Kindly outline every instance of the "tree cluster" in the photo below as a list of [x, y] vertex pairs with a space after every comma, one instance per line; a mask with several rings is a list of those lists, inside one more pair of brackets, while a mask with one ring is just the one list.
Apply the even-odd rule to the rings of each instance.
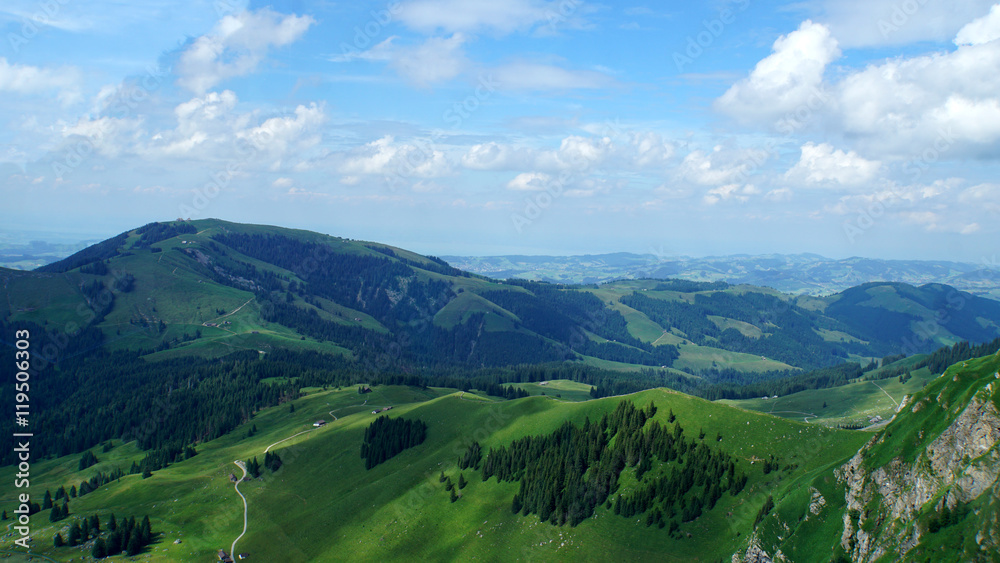
[[365, 431], [361, 448], [361, 456], [365, 461], [365, 468], [370, 469], [400, 453], [404, 450], [420, 444], [426, 439], [427, 424], [418, 419], [390, 418], [382, 414], [372, 422]]
[[[684, 522], [698, 516], [706, 505], [711, 510], [723, 493], [738, 494], [746, 483], [746, 476], [738, 470], [735, 458], [698, 440], [685, 438], [683, 429], [678, 422], [669, 427], [651, 420], [657, 409], [652, 403], [642, 410], [623, 400], [611, 414], [594, 423], [587, 419], [582, 427], [567, 422], [550, 435], [525, 437], [499, 448], [491, 448], [481, 466], [483, 481], [495, 476], [500, 481], [520, 481], [520, 489], [513, 499], [511, 507], [514, 513], [537, 514], [541, 520], [560, 525], [566, 523], [575, 526], [588, 517], [617, 490], [621, 471], [633, 467], [640, 486], [630, 494], [619, 494], [614, 502], [614, 513], [629, 517], [651, 510], [659, 510], [651, 522], [659, 523], [678, 515]], [[472, 444], [465, 455], [474, 459], [472, 451], [479, 444]]]

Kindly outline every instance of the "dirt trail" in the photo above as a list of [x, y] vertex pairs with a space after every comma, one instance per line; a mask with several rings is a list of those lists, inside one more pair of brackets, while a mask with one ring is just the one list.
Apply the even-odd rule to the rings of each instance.
[[243, 525], [243, 529], [240, 535], [232, 543], [230, 554], [236, 554], [236, 544], [245, 534], [247, 530], [248, 508], [246, 498], [239, 490], [239, 484], [247, 475], [247, 470], [244, 462], [238, 460], [233, 462], [241, 469], [243, 473], [242, 477], [238, 479], [234, 486], [237, 493], [241, 498], [244, 506]]

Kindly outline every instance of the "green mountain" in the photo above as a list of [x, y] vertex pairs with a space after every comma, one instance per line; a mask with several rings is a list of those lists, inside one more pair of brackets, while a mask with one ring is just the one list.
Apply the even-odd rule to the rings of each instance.
[[155, 561], [205, 561], [224, 551], [267, 561], [416, 560], [613, 560], [804, 561], [987, 560], [997, 552], [1000, 460], [997, 380], [1000, 315], [996, 303], [943, 285], [867, 284], [824, 298], [787, 295], [764, 287], [678, 280], [626, 280], [597, 286], [492, 280], [456, 270], [443, 261], [379, 244], [281, 228], [208, 221], [149, 223], [32, 272], [2, 270], [1, 331], [12, 355], [28, 349], [30, 390], [14, 387], [23, 364], [1, 363], [0, 403], [30, 405], [22, 427], [8, 416], [3, 432], [31, 432], [28, 478], [12, 447], [1, 453], [0, 506], [9, 518], [30, 511], [30, 534], [10, 522], [4, 548], [21, 552], [30, 535], [33, 553], [59, 561], [123, 551]]
[[[370, 390], [313, 388], [289, 403], [259, 410], [241, 426], [220, 437], [197, 444], [197, 453], [143, 476], [124, 472], [145, 457], [134, 442], [115, 441], [87, 450], [95, 464], [86, 467], [80, 454], [33, 462], [31, 496], [38, 503], [47, 492], [67, 491], [69, 515], [52, 523], [47, 509], [32, 517], [33, 552], [60, 561], [90, 553], [96, 537], [109, 538], [108, 519], [149, 515], [154, 538], [142, 557], [154, 561], [205, 561], [221, 549], [268, 561], [413, 560], [531, 560], [824, 561], [992, 561], [997, 553], [1000, 461], [997, 379], [1000, 357], [994, 355], [959, 363], [906, 399], [893, 420], [877, 433], [833, 429], [726, 406], [660, 388], [626, 396], [571, 402], [554, 395], [572, 392], [572, 383], [547, 381], [548, 395], [502, 401], [480, 394], [441, 388], [374, 386]], [[373, 422], [386, 415], [391, 419], [426, 423], [426, 438], [367, 469], [362, 443], [379, 441]], [[54, 547], [54, 535], [68, 536], [71, 526], [96, 515], [104, 527], [80, 547]], [[13, 466], [0, 468], [0, 503], [10, 516], [16, 508]], [[234, 459], [259, 473], [248, 480]]]
[[829, 366], [847, 360], [862, 361], [890, 354], [925, 352], [963, 340], [984, 341], [1000, 335], [1000, 304], [943, 285], [868, 284], [825, 298], [795, 297], [762, 287], [681, 281], [633, 280], [597, 285], [560, 285], [516, 280], [498, 281], [463, 272], [438, 259], [379, 244], [281, 228], [204, 220], [189, 222], [155, 223], [124, 233], [31, 272], [1, 269], [4, 299], [0, 301], [0, 316], [6, 323], [31, 322], [48, 327], [55, 361], [71, 340], [90, 329], [89, 339], [111, 350], [142, 350], [148, 360], [189, 356], [214, 357], [238, 350], [296, 349], [335, 352], [370, 369], [412, 369], [430, 366], [484, 367], [571, 361], [604, 368], [635, 370], [645, 367], [694, 374], [713, 369], [758, 372]]

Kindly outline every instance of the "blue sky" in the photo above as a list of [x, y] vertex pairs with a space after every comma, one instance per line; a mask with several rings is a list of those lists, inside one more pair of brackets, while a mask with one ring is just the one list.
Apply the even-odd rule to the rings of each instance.
[[569, 254], [625, 251], [677, 255], [793, 253], [996, 262], [1000, 203], [1000, 7], [984, 1], [899, 0], [767, 2], [644, 3], [562, 0], [335, 2], [150, 1], [6, 0], [0, 8], [0, 177], [3, 236], [37, 238], [36, 232], [101, 238], [155, 220], [211, 217], [302, 228], [353, 238], [382, 241], [429, 254]]

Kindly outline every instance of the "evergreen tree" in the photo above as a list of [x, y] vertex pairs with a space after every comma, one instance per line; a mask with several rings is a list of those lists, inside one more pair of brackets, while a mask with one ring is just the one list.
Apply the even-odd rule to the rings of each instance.
[[108, 521], [108, 529], [113, 532], [118, 529], [117, 528], [117, 522], [114, 513], [111, 513], [111, 514]]
[[450, 491], [450, 502], [455, 503], [459, 498], [455, 491], [453, 487]]
[[49, 490], [46, 489], [44, 496], [42, 507], [43, 511], [49, 509], [53, 507], [53, 503], [52, 496]]
[[92, 549], [92, 556], [96, 559], [101, 559], [107, 557], [108, 554], [105, 542], [102, 538], [97, 538]]
[[139, 534], [132, 534], [127, 547], [127, 554], [130, 556], [134, 556], [138, 554], [142, 551], [143, 547], [141, 538]]
[[77, 545], [80, 541], [81, 535], [81, 530], [78, 524], [74, 522], [70, 529], [68, 537], [68, 545], [72, 547]]
[[54, 537], [53, 539], [54, 547], [59, 548], [59, 547], [63, 547], [65, 545], [65, 541], [61, 535], [61, 533], [57, 533]]
[[70, 493], [70, 497], [72, 498], [76, 498], [77, 496], [77, 490], [75, 485], [73, 486], [71, 486]]
[[6, 510], [3, 510], [2, 515], [2, 520], [6, 520], [7, 519], [7, 515]]
[[467, 484], [467, 482], [464, 478], [464, 473], [460, 473], [458, 484], [459, 489], [464, 489]]
[[60, 505], [54, 505], [51, 509], [50, 516], [49, 518], [50, 522], [56, 522], [62, 519], [62, 514]]
[[445, 475], [444, 471], [442, 470], [440, 473], [439, 478], [439, 482], [443, 483], [445, 482], [447, 478]]

